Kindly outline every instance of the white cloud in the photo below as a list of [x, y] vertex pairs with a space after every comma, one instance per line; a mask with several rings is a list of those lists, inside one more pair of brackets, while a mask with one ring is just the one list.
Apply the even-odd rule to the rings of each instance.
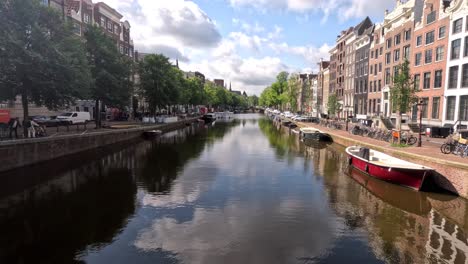
[[232, 7], [249, 7], [258, 9], [262, 11], [274, 9], [287, 10], [298, 13], [305, 13], [313, 11], [320, 11], [324, 16], [324, 20], [326, 20], [330, 14], [335, 13], [340, 14], [338, 18], [345, 20], [353, 18], [361, 18], [368, 15], [370, 16], [383, 13], [385, 9], [389, 9], [395, 5], [395, 1], [383, 0], [271, 0], [228, 0]]
[[321, 59], [325, 59], [329, 58], [329, 51], [332, 47], [327, 44], [323, 44], [321, 47], [307, 46], [291, 46], [286, 43], [276, 44], [278, 43], [270, 43], [269, 46], [275, 51], [279, 54], [284, 53], [290, 54], [302, 57], [308, 61], [308, 62], [313, 64], [318, 63]]
[[[131, 24], [131, 34], [137, 49], [146, 52], [163, 52], [167, 56], [173, 56], [174, 54], [185, 55], [188, 49], [203, 49], [207, 47], [215, 47], [220, 42], [222, 38], [215, 21], [211, 20], [206, 13], [201, 10], [198, 5], [191, 1], [179, 0], [165, 1], [143, 0], [107, 0], [106, 3], [113, 7], [123, 14], [125, 19], [129, 20]], [[172, 49], [158, 49], [155, 47], [172, 47]]]

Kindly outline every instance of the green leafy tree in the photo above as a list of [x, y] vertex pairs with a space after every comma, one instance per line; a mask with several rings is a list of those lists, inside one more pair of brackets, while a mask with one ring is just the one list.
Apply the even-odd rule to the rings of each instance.
[[299, 109], [298, 103], [297, 103], [300, 90], [301, 89], [299, 80], [299, 76], [297, 74], [293, 74], [289, 77], [288, 82], [288, 88], [285, 94], [286, 99], [285, 99], [290, 107], [290, 111], [297, 112]]
[[181, 98], [181, 103], [184, 104], [199, 105], [203, 103], [205, 97], [205, 93], [204, 88], [202, 81], [198, 78], [197, 77], [194, 77], [181, 81], [182, 85]]
[[149, 104], [150, 112], [154, 114], [157, 108], [173, 104], [178, 102], [181, 91], [182, 79], [183, 77], [181, 72], [170, 63], [168, 58], [160, 54], [155, 55], [153, 54], [145, 57], [143, 61], [139, 63], [140, 87], [142, 94]]
[[130, 78], [132, 66], [131, 60], [119, 53], [118, 49], [114, 41], [100, 28], [96, 26], [89, 26], [84, 35], [88, 61], [91, 69], [91, 91], [90, 98], [94, 99], [96, 103], [95, 109], [96, 113], [95, 117], [97, 129], [101, 126], [100, 109], [101, 102], [106, 105], [115, 107], [122, 108], [128, 105], [130, 99], [132, 84]]
[[24, 121], [29, 117], [29, 104], [34, 103], [40, 106], [45, 106], [51, 109], [57, 109], [73, 102], [76, 98], [80, 98], [86, 95], [90, 84], [88, 80], [90, 75], [85, 55], [84, 47], [79, 39], [72, 31], [72, 24], [64, 22], [59, 14], [50, 8], [43, 5], [36, 0], [15, 0], [13, 1], [1, 1], [0, 6], [0, 55], [1, 60], [0, 67], [0, 100], [15, 100], [17, 96], [21, 96]]
[[416, 95], [417, 89], [414, 85], [413, 79], [410, 73], [409, 62], [406, 58], [403, 63], [398, 66], [398, 74], [393, 77], [393, 84], [390, 90], [390, 96], [392, 108], [397, 114], [396, 126], [399, 131], [401, 131], [401, 124], [402, 114], [408, 112], [413, 104], [417, 102], [417, 98]]
[[255, 95], [250, 95], [252, 96], [248, 96], [247, 100], [249, 108], [250, 107], [254, 107], [259, 105], [259, 97]]
[[328, 98], [327, 108], [328, 110], [328, 114], [331, 116], [335, 116], [341, 109], [341, 105], [338, 101], [336, 94], [331, 94]]

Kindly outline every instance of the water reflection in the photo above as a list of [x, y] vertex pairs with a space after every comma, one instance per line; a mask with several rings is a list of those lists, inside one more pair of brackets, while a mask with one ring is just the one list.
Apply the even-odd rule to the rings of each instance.
[[[465, 200], [443, 195], [417, 192], [370, 178], [358, 171], [349, 170], [343, 148], [334, 144], [326, 146], [304, 143], [293, 133], [257, 116], [248, 116], [243, 119], [216, 123], [211, 126], [195, 126], [172, 132], [152, 142], [141, 142], [103, 153], [92, 159], [83, 158], [81, 165], [62, 171], [51, 171], [44, 181], [27, 184], [23, 191], [11, 191], [0, 200], [0, 263], [67, 263], [80, 261], [87, 263], [380, 263], [466, 263], [468, 204]], [[47, 171], [48, 164], [40, 170]]]

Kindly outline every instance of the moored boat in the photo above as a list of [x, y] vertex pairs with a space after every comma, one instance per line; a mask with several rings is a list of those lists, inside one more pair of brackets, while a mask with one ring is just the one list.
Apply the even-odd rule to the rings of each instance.
[[364, 147], [356, 146], [345, 148], [349, 158], [349, 165], [350, 165], [376, 178], [393, 183], [411, 188], [416, 190], [420, 190], [426, 177], [430, 175], [433, 170], [432, 168], [413, 163], [399, 159], [375, 150]]
[[143, 137], [147, 139], [153, 139], [162, 134], [162, 131], [160, 130], [151, 130], [149, 131], [144, 131], [143, 133]]
[[204, 115], [201, 119], [205, 121], [205, 123], [210, 123], [216, 120], [216, 115], [213, 113], [208, 113]]
[[330, 135], [321, 131], [321, 130], [311, 127], [304, 127], [300, 129], [301, 135], [303, 139], [314, 140], [322, 141], [327, 142], [331, 142], [333, 141]]

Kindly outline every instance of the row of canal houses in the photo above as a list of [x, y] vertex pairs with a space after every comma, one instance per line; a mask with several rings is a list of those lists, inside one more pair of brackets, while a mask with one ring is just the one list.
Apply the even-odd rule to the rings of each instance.
[[410, 69], [414, 79], [414, 84], [418, 90], [417, 95], [423, 104], [419, 110], [417, 104], [403, 117], [408, 123], [416, 122], [421, 113], [424, 125], [435, 126], [453, 125], [459, 122], [468, 121], [468, 0], [397, 0], [394, 10], [385, 12], [384, 21], [374, 24], [368, 17], [355, 26], [340, 32], [333, 47], [330, 51], [330, 60], [318, 62], [319, 70], [317, 77], [317, 112], [327, 113], [327, 98], [334, 93], [340, 103], [339, 118], [354, 116], [378, 121], [393, 120], [397, 116], [391, 108], [390, 97], [390, 90], [392, 86], [392, 77], [400, 64], [407, 58], [410, 63]]

